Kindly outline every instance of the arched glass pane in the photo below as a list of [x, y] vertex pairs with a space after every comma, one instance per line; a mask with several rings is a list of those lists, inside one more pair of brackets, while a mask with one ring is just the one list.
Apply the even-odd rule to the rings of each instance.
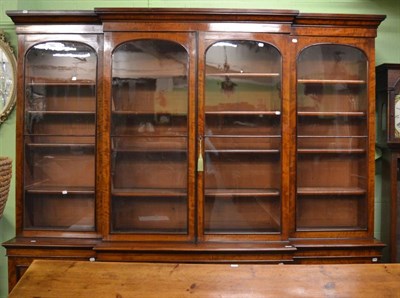
[[188, 233], [187, 216], [187, 169], [188, 157], [187, 153], [188, 139], [187, 125], [188, 103], [188, 53], [182, 45], [172, 41], [147, 39], [149, 40], [134, 40], [124, 43], [117, 47], [112, 56], [112, 131], [111, 135], [112, 151], [112, 218], [111, 223], [113, 232], [142, 233]]
[[281, 70], [282, 59], [277, 49], [268, 43], [244, 40], [228, 40], [215, 43], [206, 51], [205, 108], [205, 130], [204, 134], [205, 176], [204, 230], [206, 234], [224, 233], [229, 234], [258, 233], [263, 234], [280, 232], [281, 224], [281, 127]]
[[24, 179], [25, 202], [24, 225], [26, 229], [56, 229], [72, 231], [95, 230], [95, 130], [97, 63], [97, 55], [93, 48], [80, 42], [60, 41], [50, 41], [35, 45], [28, 50], [25, 59], [25, 119], [24, 126], [25, 156]]
[[312, 46], [302, 51], [298, 58], [297, 65], [297, 149], [297, 214], [296, 221], [298, 230], [344, 230], [365, 229], [367, 225], [367, 181], [368, 121], [367, 117], [368, 105], [367, 84], [368, 62], [364, 53], [360, 50], [351, 46], [331, 44], [321, 44]]

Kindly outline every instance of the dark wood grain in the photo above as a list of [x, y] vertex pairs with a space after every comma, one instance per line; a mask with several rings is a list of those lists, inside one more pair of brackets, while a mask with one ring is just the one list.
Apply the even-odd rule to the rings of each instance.
[[[15, 23], [19, 41], [18, 52], [16, 196], [16, 238], [5, 243], [9, 260], [9, 286], [11, 290], [33, 259], [58, 259], [145, 262], [226, 263], [371, 263], [380, 261], [383, 244], [374, 239], [375, 59], [374, 39], [379, 25], [386, 16], [375, 15], [301, 13], [296, 10], [177, 9], [162, 8], [97, 8], [91, 11], [7, 11]], [[169, 67], [147, 73], [152, 79], [133, 90], [134, 81], [147, 76], [136, 69], [121, 79], [113, 71], [115, 55], [122, 44], [148, 40], [169, 41], [185, 55], [186, 65], [171, 75]], [[87, 77], [95, 70], [96, 83], [92, 79], [71, 77], [71, 66], [56, 62], [49, 53], [33, 72], [26, 58], [36, 44], [64, 40], [86, 44], [96, 56], [96, 68], [82, 70]], [[266, 59], [267, 69], [255, 67], [249, 71], [223, 69], [224, 58], [217, 66], [207, 65], [207, 50], [217, 42], [238, 40], [260, 48], [266, 45], [277, 58]], [[178, 73], [187, 83], [184, 103], [164, 104], [162, 113], [155, 110], [156, 76], [174, 78]], [[350, 50], [343, 63], [351, 70], [337, 69], [332, 54], [310, 55], [299, 62], [299, 56], [318, 45], [336, 45]], [[87, 210], [94, 225], [91, 229], [71, 230], [58, 223], [74, 217], [74, 210]], [[242, 89], [241, 98], [231, 97], [218, 86], [225, 78], [246, 86], [268, 85], [264, 91]], [[44, 111], [29, 106], [29, 88], [45, 89], [50, 107]], [[66, 189], [85, 207], [72, 209], [59, 195]], [[143, 132], [143, 123], [160, 121], [162, 116], [172, 120], [166, 125]], [[47, 185], [31, 177], [49, 172], [58, 186]], [[145, 67], [145, 59], [121, 59], [124, 71], [134, 64]], [[34, 157], [48, 161], [59, 157], [62, 162], [43, 163], [43, 169], [35, 171]], [[34, 226], [31, 214], [35, 209], [46, 226]], [[307, 96], [321, 104], [322, 108], [302, 102]], [[158, 64], [173, 65], [171, 57], [163, 57]], [[205, 159], [204, 172], [197, 165], [200, 156]], [[166, 224], [146, 221], [153, 218], [169, 220]], [[36, 200], [50, 203], [42, 209], [34, 204]], [[210, 91], [205, 88], [209, 81], [215, 82]], [[31, 118], [39, 119], [38, 123], [26, 124]], [[163, 49], [150, 54], [162, 57]], [[53, 71], [59, 74], [58, 78], [47, 75]], [[252, 66], [263, 62], [250, 59]], [[225, 177], [222, 184], [215, 173]], [[361, 105], [351, 106], [354, 99]], [[356, 57], [362, 56], [361, 67]]]

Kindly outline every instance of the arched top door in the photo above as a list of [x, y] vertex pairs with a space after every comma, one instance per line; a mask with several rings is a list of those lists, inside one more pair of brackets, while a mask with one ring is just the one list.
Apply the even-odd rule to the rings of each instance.
[[333, 44], [316, 44], [302, 50], [297, 58], [297, 167], [296, 228], [297, 232], [330, 232], [332, 236], [345, 231], [366, 231], [368, 224], [368, 195], [369, 190], [368, 161], [370, 154], [370, 139], [368, 109], [368, 60], [363, 51], [353, 46]]
[[57, 230], [65, 232], [96, 232], [95, 199], [95, 153], [97, 86], [97, 52], [90, 46], [82, 42], [63, 40], [50, 40], [33, 45], [27, 50], [24, 63], [25, 80], [24, 133], [24, 153], [25, 157], [24, 172], [24, 230]]
[[111, 159], [112, 163], [111, 176], [111, 233], [140, 234], [150, 234], [158, 236], [168, 234], [187, 235], [189, 231], [188, 222], [188, 146], [189, 142], [188, 123], [189, 91], [189, 57], [186, 48], [177, 42], [163, 39], [137, 39], [123, 42], [116, 47], [112, 55], [111, 130]]
[[256, 40], [240, 40], [231, 39], [217, 41], [209, 46], [205, 54], [204, 115], [204, 140], [200, 140], [204, 151], [204, 216], [203, 233], [208, 240], [223, 235], [228, 239], [240, 239], [246, 234], [256, 239], [266, 239], [281, 232], [281, 169], [282, 123], [281, 118], [282, 96], [282, 58], [279, 51], [269, 43]]

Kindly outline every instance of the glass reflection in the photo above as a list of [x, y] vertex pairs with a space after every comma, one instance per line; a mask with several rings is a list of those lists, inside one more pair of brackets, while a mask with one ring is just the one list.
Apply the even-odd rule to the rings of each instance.
[[50, 41], [34, 45], [28, 50], [25, 59], [25, 107], [24, 136], [25, 144], [24, 148], [25, 160], [24, 172], [25, 202], [24, 226], [28, 229], [50, 229], [74, 231], [95, 231], [95, 158], [97, 55], [93, 48], [83, 43], [64, 41]]
[[112, 228], [113, 232], [136, 233], [187, 233], [187, 157], [188, 68], [188, 53], [182, 45], [171, 41], [146, 39], [128, 41], [118, 46], [112, 55], [112, 121], [111, 125], [112, 161]]
[[297, 214], [296, 221], [298, 230], [308, 230], [323, 229], [327, 230], [360, 229], [365, 229], [367, 225], [366, 203], [367, 179], [366, 163], [368, 147], [368, 129], [367, 114], [368, 106], [367, 83], [367, 74], [368, 64], [365, 54], [360, 50], [351, 46], [331, 44], [312, 45], [303, 50], [298, 57], [297, 104], [297, 146], [298, 150], [297, 159]]
[[207, 50], [206, 57], [205, 101], [205, 130], [204, 134], [205, 154], [205, 202], [204, 213], [205, 221], [204, 228], [206, 234], [278, 233], [280, 229], [280, 182], [281, 110], [281, 58], [278, 50], [269, 44], [257, 41], [239, 40], [227, 40], [215, 43]]

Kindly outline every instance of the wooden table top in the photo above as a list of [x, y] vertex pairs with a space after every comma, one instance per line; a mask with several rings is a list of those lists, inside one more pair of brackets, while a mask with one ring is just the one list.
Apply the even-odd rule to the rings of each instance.
[[312, 265], [258, 265], [200, 264], [136, 263], [62, 261], [37, 260], [33, 262], [11, 293], [9, 297], [75, 297], [91, 297], [100, 298], [111, 297], [115, 298], [138, 297], [236, 297], [242, 298], [251, 297], [360, 297], [364, 298], [373, 297], [400, 297], [400, 264]]

